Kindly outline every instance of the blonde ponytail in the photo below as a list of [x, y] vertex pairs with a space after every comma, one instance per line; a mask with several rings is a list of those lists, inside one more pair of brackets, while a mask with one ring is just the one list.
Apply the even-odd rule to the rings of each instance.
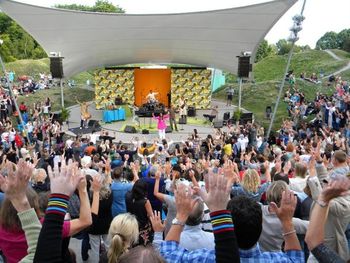
[[107, 253], [108, 257], [108, 263], [116, 263], [119, 258], [125, 251], [126, 247], [123, 239], [121, 235], [119, 234], [115, 234], [111, 240], [111, 243]]
[[119, 257], [130, 247], [137, 242], [139, 234], [138, 224], [137, 220], [135, 216], [128, 213], [124, 213], [126, 214], [121, 214], [115, 217], [111, 223], [109, 230], [109, 236], [111, 243], [107, 253], [108, 259], [108, 263], [114, 263], [118, 262]]

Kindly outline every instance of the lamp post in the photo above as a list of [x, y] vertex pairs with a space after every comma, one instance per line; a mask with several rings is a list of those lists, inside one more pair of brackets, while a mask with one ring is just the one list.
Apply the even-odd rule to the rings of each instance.
[[292, 18], [293, 22], [293, 26], [290, 29], [291, 33], [289, 38], [288, 39], [288, 40], [292, 45], [288, 55], [288, 58], [285, 70], [281, 84], [279, 89], [278, 96], [276, 102], [271, 119], [268, 129], [266, 137], [267, 139], [271, 136], [270, 135], [275, 118], [276, 113], [278, 108], [282, 93], [285, 83], [285, 76], [288, 74], [290, 65], [291, 59], [295, 45], [295, 42], [299, 40], [298, 34], [302, 29], [301, 25], [305, 18], [303, 15], [304, 10], [306, 2], [306, 0], [304, 0], [300, 15], [296, 15]]

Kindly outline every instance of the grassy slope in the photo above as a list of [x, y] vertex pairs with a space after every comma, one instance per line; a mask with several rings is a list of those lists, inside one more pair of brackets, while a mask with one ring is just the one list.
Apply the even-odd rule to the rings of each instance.
[[[294, 70], [297, 77], [299, 76], [301, 72], [306, 72], [306, 76], [310, 76], [314, 72], [318, 74], [322, 71], [327, 75], [346, 65], [348, 61], [336, 61], [324, 51], [313, 50], [305, 52], [292, 55], [290, 70]], [[276, 56], [268, 57], [254, 65], [253, 69], [254, 77], [255, 81], [259, 82], [263, 81], [274, 80], [280, 80], [284, 73], [285, 68], [287, 61], [287, 55], [283, 56]]]
[[[24, 101], [28, 105], [33, 105], [33, 103], [42, 102], [44, 101], [46, 97], [50, 97], [51, 101], [53, 102], [52, 107], [53, 111], [57, 111], [61, 109], [61, 97], [60, 88], [55, 87], [50, 89], [37, 91], [35, 94], [31, 94], [25, 97], [23, 96], [19, 97], [18, 102]], [[76, 87], [74, 88], [64, 88], [65, 108], [76, 104], [75, 97], [77, 97], [81, 101], [90, 101], [94, 100], [95, 95], [93, 91], [87, 90]]]
[[[282, 80], [287, 60], [287, 56], [276, 56], [266, 58], [253, 66], [253, 73], [256, 83], [253, 84], [249, 83], [243, 85], [242, 100], [242, 107], [253, 112], [257, 121], [265, 127], [268, 127], [270, 121], [265, 118], [265, 112], [266, 106], [273, 106], [276, 100], [280, 81]], [[308, 76], [313, 72], [319, 74], [321, 70], [327, 75], [343, 67], [350, 61], [348, 53], [339, 50], [332, 51], [345, 60], [337, 61], [323, 51], [312, 50], [310, 51], [293, 55], [290, 69], [293, 69], [297, 76], [302, 72], [306, 72]], [[316, 85], [302, 80], [297, 80], [297, 85], [305, 94], [307, 99], [311, 100], [317, 91], [329, 94], [332, 92], [332, 88], [329, 88], [325, 83]], [[283, 119], [287, 117], [286, 103], [281, 102], [278, 108], [274, 127], [275, 129], [279, 127]], [[213, 96], [214, 98], [225, 99], [226, 94], [223, 89], [219, 90]], [[238, 105], [238, 83], [233, 84], [236, 91], [233, 104]], [[343, 79], [350, 79], [350, 70], [342, 73]], [[284, 91], [289, 87], [288, 82], [285, 86]]]

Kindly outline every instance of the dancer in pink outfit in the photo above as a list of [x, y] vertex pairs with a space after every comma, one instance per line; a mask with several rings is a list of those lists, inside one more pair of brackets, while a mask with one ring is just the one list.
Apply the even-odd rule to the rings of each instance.
[[157, 126], [159, 134], [160, 139], [165, 139], [165, 131], [167, 126], [165, 121], [169, 119], [169, 115], [163, 115], [161, 112], [159, 116], [155, 116], [153, 113], [153, 119], [157, 120]]

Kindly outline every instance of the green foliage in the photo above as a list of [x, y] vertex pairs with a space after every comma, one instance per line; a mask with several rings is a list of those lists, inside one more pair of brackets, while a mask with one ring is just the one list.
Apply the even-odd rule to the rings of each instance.
[[269, 45], [267, 41], [264, 39], [260, 44], [257, 50], [256, 56], [255, 58], [255, 62], [257, 62], [266, 57], [271, 56], [269, 55], [274, 55], [277, 53], [277, 49], [276, 46], [272, 45]]
[[286, 40], [284, 39], [279, 40], [276, 44], [277, 50], [278, 53], [276, 54], [281, 55], [288, 54], [292, 47], [292, 44]]
[[0, 38], [5, 42], [0, 47], [0, 52], [5, 62], [9, 62], [14, 61], [17, 59], [24, 59], [35, 58], [37, 59], [47, 57], [46, 53], [38, 43], [21, 27], [14, 21], [4, 13], [0, 13], [0, 31], [1, 33]]
[[333, 31], [325, 33], [317, 42], [316, 45], [316, 49], [342, 49], [346, 51], [349, 50], [350, 33], [350, 29], [345, 29], [337, 33]]
[[13, 53], [13, 45], [9, 35], [7, 34], [2, 34], [1, 36], [0, 34], [0, 38], [3, 42], [1, 46], [0, 44], [0, 54], [4, 62], [11, 62], [16, 60], [16, 58], [12, 55]]
[[62, 122], [64, 122], [68, 120], [70, 116], [71, 111], [70, 110], [66, 108], [62, 108], [61, 110], [61, 114], [60, 117]]
[[94, 6], [81, 5], [73, 4], [63, 4], [55, 5], [56, 9], [57, 8], [80, 11], [96, 12], [115, 13], [125, 13], [125, 10], [124, 10], [117, 5], [112, 5], [114, 4], [106, 0], [97, 0], [94, 5]]
[[347, 52], [350, 52], [350, 38], [349, 38], [345, 40], [342, 46], [342, 49]]

